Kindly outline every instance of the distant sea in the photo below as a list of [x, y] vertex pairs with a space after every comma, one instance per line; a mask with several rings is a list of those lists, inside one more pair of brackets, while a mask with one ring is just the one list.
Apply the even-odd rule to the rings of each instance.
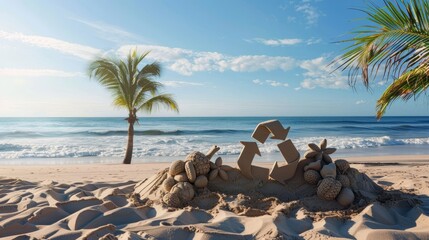
[[[380, 122], [372, 117], [202, 117], [140, 118], [140, 124], [135, 126], [134, 162], [161, 161], [169, 161], [183, 158], [187, 153], [197, 150], [205, 152], [214, 144], [221, 146], [219, 153], [227, 159], [234, 162], [243, 147], [238, 141], [254, 141], [251, 137], [253, 130], [259, 122], [277, 118], [286, 127], [291, 127], [288, 137], [302, 153], [306, 150], [306, 144], [312, 142], [319, 143], [321, 139], [328, 138], [328, 147], [334, 147], [338, 149], [333, 157], [380, 155], [423, 154], [429, 154], [429, 117], [384, 117]], [[99, 162], [121, 162], [121, 158], [124, 154], [127, 134], [127, 122], [122, 118], [0, 118], [0, 164], [76, 163]], [[281, 159], [277, 146], [279, 140], [269, 140], [264, 144], [258, 144], [263, 157], [256, 156], [255, 161], [269, 161]]]

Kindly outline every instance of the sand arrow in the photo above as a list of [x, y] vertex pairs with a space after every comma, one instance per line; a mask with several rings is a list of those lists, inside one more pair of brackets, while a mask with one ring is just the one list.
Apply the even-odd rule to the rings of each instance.
[[261, 156], [261, 154], [258, 147], [256, 142], [250, 142], [240, 141], [240, 142], [243, 146], [242, 150], [240, 154], [237, 162], [238, 166], [240, 169], [242, 174], [246, 177], [250, 179], [253, 179], [252, 172], [252, 163], [253, 159], [256, 154], [260, 156]]
[[253, 138], [262, 143], [264, 143], [270, 134], [272, 134], [272, 139], [274, 139], [285, 140], [289, 131], [290, 127], [286, 129], [283, 127], [281, 123], [277, 120], [268, 120], [270, 121], [263, 122], [258, 124], [254, 131], [252, 135]]
[[270, 172], [269, 176], [275, 180], [283, 184], [285, 184], [285, 181], [291, 179], [295, 174], [299, 161], [296, 161], [289, 164], [282, 166], [278, 166], [278, 164], [279, 163], [275, 162]]

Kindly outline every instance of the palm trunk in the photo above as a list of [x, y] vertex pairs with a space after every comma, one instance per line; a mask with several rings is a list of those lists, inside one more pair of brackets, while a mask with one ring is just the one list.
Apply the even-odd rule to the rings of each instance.
[[134, 121], [129, 121], [128, 136], [128, 141], [127, 145], [126, 154], [123, 161], [123, 164], [130, 164], [132, 159], [133, 147], [134, 129]]

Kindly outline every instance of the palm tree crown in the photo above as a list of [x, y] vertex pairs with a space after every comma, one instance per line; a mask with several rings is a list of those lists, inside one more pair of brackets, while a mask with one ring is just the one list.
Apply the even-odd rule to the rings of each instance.
[[156, 62], [145, 65], [139, 70], [139, 65], [149, 53], [148, 52], [138, 55], [136, 49], [127, 56], [126, 60], [101, 57], [90, 63], [89, 68], [89, 76], [96, 79], [100, 84], [104, 86], [112, 93], [114, 105], [128, 110], [129, 117], [126, 119], [129, 124], [127, 152], [123, 163], [131, 163], [134, 130], [133, 125], [138, 120], [136, 115], [138, 111], [144, 111], [149, 113], [160, 105], [164, 106], [168, 109], [178, 112], [178, 105], [170, 94], [160, 94], [159, 91], [163, 85], [159, 82], [152, 80], [156, 77], [159, 77], [161, 73], [161, 66]]
[[[349, 80], [351, 85], [355, 84], [358, 78], [362, 78], [364, 84], [368, 89], [370, 80], [381, 76], [381, 80], [386, 80], [393, 79], [393, 82], [387, 88], [377, 102], [377, 118], [381, 118], [390, 104], [399, 98], [407, 100], [413, 97], [417, 97], [429, 87], [429, 2], [425, 0], [412, 0], [408, 2], [401, 0], [390, 1], [384, 0], [384, 6], [380, 7], [373, 3], [368, 6], [368, 10], [362, 10], [366, 15], [371, 25], [366, 25], [352, 32], [353, 38], [343, 41], [351, 43], [345, 50], [345, 52], [335, 61], [340, 64], [340, 70], [349, 70]], [[382, 74], [378, 74], [381, 69]]]

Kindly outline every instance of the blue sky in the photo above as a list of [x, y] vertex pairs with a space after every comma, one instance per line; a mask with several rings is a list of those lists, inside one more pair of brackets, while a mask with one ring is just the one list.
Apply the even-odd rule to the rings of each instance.
[[[107, 54], [122, 56], [135, 46], [140, 50], [151, 50], [148, 62], [156, 60], [162, 64], [164, 72], [159, 80], [165, 84], [164, 92], [173, 93], [180, 106], [180, 115], [161, 110], [151, 116], [329, 116], [374, 115], [376, 99], [387, 85], [375, 82], [370, 93], [359, 85], [355, 91], [348, 86], [346, 73], [332, 72], [333, 67], [326, 64], [340, 54], [345, 45], [334, 43], [347, 38], [347, 32], [365, 22], [356, 20], [363, 17], [362, 13], [351, 8], [363, 8], [366, 1], [322, 0], [282, 1], [226, 1], [88, 1], [84, 0], [64, 1], [46, 1], [0, 0], [0, 116], [124, 116], [126, 111], [112, 107], [109, 93], [86, 75], [87, 64], [95, 55]], [[423, 98], [415, 102], [397, 102], [389, 110], [387, 115], [428, 115], [429, 111], [427, 99]]]

